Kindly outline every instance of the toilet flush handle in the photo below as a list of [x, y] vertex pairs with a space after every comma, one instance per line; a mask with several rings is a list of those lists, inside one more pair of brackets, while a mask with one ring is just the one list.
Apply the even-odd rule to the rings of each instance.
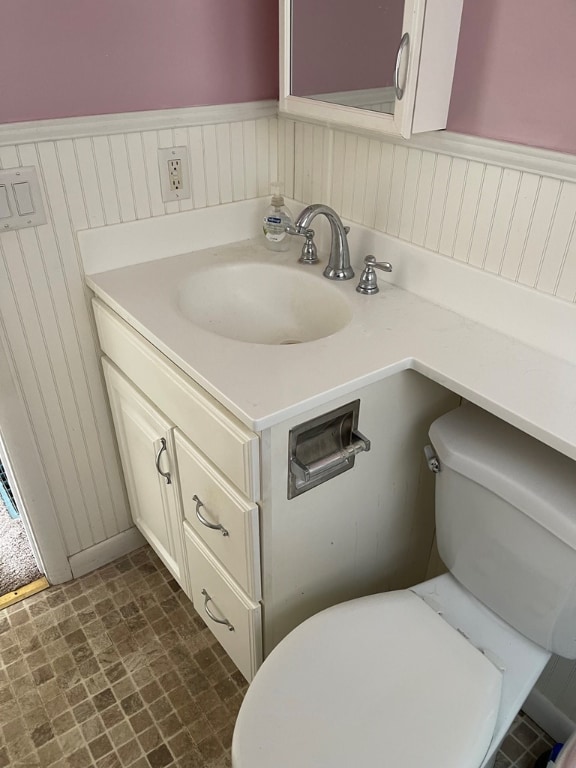
[[428, 467], [434, 473], [439, 473], [441, 469], [440, 461], [432, 445], [428, 445], [424, 447], [424, 452]]

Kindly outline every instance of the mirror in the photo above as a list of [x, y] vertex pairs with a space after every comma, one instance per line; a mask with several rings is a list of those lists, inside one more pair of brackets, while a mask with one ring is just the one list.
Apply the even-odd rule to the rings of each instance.
[[298, 118], [410, 138], [411, 134], [445, 128], [450, 100], [463, 0], [280, 0], [280, 113]]
[[402, 35], [405, 0], [300, 0], [292, 0], [290, 95], [393, 115], [395, 106], [394, 73], [398, 51]]

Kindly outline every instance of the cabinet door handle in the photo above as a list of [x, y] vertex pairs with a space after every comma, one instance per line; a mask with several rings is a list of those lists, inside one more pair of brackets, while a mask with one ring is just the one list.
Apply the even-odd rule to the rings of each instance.
[[215, 530], [220, 530], [223, 536], [229, 536], [229, 532], [225, 527], [220, 524], [215, 524], [211, 523], [205, 518], [203, 516], [199, 509], [204, 506], [204, 505], [197, 495], [192, 496], [194, 502], [196, 502], [196, 515], [201, 524], [210, 529]]
[[216, 623], [224, 625], [228, 627], [229, 631], [234, 631], [234, 627], [226, 618], [222, 619], [217, 618], [210, 610], [208, 606], [208, 602], [212, 600], [211, 596], [207, 592], [205, 589], [202, 589], [201, 594], [204, 595], [204, 609], [209, 618]]
[[394, 74], [394, 87], [396, 99], [401, 100], [404, 94], [404, 86], [400, 86], [400, 71], [404, 50], [409, 44], [409, 33], [406, 32], [401, 39], [397, 53]]
[[161, 476], [165, 478], [167, 484], [171, 484], [171, 476], [169, 472], [164, 472], [160, 467], [160, 462], [161, 456], [164, 451], [167, 451], [167, 447], [165, 438], [161, 438], [161, 446], [157, 454], [155, 462], [157, 471]]

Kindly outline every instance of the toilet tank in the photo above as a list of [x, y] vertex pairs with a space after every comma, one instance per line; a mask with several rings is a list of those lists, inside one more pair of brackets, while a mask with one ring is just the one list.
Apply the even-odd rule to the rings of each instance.
[[440, 471], [436, 476], [436, 519], [438, 548], [445, 565], [464, 587], [513, 627], [545, 649], [570, 659], [576, 659], [576, 462], [480, 409], [468, 404], [439, 418], [430, 427], [430, 438], [440, 461]]

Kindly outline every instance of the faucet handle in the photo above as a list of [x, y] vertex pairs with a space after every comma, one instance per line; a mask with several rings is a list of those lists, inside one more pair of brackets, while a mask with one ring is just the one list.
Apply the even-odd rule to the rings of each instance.
[[367, 268], [377, 268], [387, 272], [392, 272], [393, 269], [391, 264], [388, 262], [377, 262], [375, 256], [369, 255], [365, 257], [364, 262]]
[[285, 229], [288, 235], [302, 236], [306, 239], [301, 252], [299, 263], [310, 265], [318, 262], [317, 249], [313, 239], [315, 235], [315, 231], [310, 228], [288, 225]]
[[388, 272], [392, 272], [392, 265], [388, 262], [377, 262], [375, 256], [369, 255], [364, 258], [365, 267], [360, 277], [359, 283], [356, 289], [359, 293], [366, 295], [372, 295], [379, 292], [375, 268]]

